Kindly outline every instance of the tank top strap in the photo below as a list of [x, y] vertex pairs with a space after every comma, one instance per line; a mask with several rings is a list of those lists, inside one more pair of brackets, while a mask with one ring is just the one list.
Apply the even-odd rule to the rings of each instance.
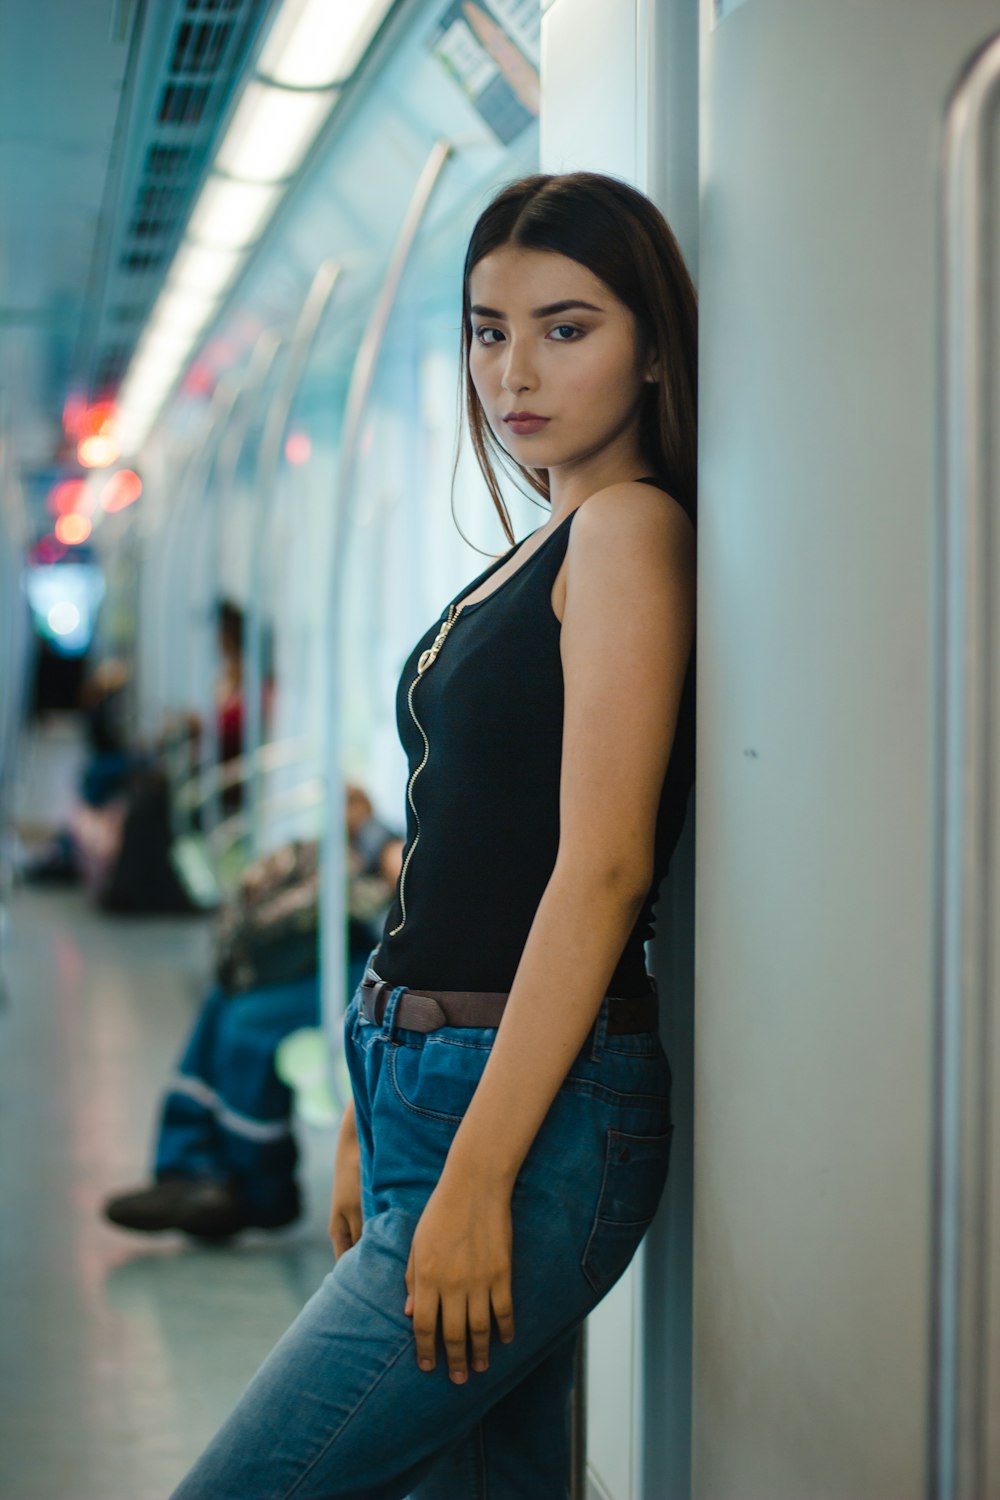
[[[496, 592], [504, 591], [508, 584], [513, 584], [522, 571], [536, 580], [536, 588], [544, 581], [549, 589], [564, 559], [568, 545], [570, 527], [579, 505], [556, 527], [530, 557], [519, 565], [515, 572]], [[461, 599], [474, 592], [519, 551], [528, 538], [526, 537], [495, 559], [454, 597], [445, 608], [444, 615]], [[638, 481], [665, 488], [662, 479], [656, 476], [646, 476]], [[484, 600], [467, 607], [469, 613], [477, 609]], [[526, 586], [529, 581], [527, 576], [521, 580], [521, 587]]]

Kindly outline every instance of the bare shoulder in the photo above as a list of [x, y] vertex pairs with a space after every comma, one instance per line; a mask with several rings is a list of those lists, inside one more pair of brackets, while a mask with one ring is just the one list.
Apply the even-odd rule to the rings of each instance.
[[658, 552], [665, 546], [674, 555], [686, 556], [693, 562], [696, 540], [695, 528], [684, 507], [664, 489], [636, 481], [615, 483], [595, 492], [579, 506], [570, 526], [569, 551], [573, 551], [576, 537], [576, 551], [596, 552], [608, 547], [643, 553], [650, 546]]
[[591, 609], [599, 594], [608, 597], [609, 604], [640, 591], [648, 597], [678, 584], [687, 595], [694, 592], [697, 568], [695, 527], [680, 502], [659, 487], [633, 481], [617, 483], [595, 492], [582, 503], [572, 517], [566, 554], [553, 586], [551, 598], [552, 610], [561, 623], [565, 620], [568, 595], [577, 594]]

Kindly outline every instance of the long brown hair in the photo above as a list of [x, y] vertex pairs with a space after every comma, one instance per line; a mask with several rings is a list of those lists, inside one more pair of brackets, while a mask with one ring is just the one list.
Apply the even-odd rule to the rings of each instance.
[[582, 170], [565, 174], [533, 174], [505, 186], [480, 215], [470, 237], [463, 273], [460, 409], [464, 402], [473, 448], [509, 542], [515, 540], [508, 511], [498, 484], [495, 463], [512, 474], [511, 465], [541, 497], [549, 498], [548, 470], [527, 467], [513, 460], [499, 444], [487, 421], [469, 373], [469, 354], [472, 338], [469, 285], [470, 272], [482, 257], [503, 246], [557, 252], [577, 261], [599, 278], [636, 317], [643, 361], [657, 355], [660, 380], [644, 385], [639, 431], [640, 449], [665, 487], [697, 525], [697, 295], [675, 237], [662, 214], [648, 197], [620, 179]]

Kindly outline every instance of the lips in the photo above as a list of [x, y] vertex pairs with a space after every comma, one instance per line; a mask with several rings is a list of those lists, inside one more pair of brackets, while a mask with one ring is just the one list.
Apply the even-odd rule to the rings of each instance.
[[517, 435], [526, 435], [538, 431], [547, 424], [548, 418], [525, 412], [508, 414], [504, 419], [507, 426]]

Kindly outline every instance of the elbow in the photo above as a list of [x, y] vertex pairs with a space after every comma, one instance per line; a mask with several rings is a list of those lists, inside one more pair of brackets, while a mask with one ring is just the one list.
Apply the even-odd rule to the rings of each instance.
[[575, 859], [562, 861], [564, 878], [578, 890], [583, 890], [589, 903], [620, 907], [638, 914], [649, 892], [653, 879], [652, 867], [639, 867], [633, 862], [607, 860], [601, 861]]
[[609, 877], [612, 888], [617, 892], [623, 904], [638, 914], [642, 907], [651, 887], [653, 878], [652, 872], [638, 874], [634, 871], [624, 871], [613, 874]]

